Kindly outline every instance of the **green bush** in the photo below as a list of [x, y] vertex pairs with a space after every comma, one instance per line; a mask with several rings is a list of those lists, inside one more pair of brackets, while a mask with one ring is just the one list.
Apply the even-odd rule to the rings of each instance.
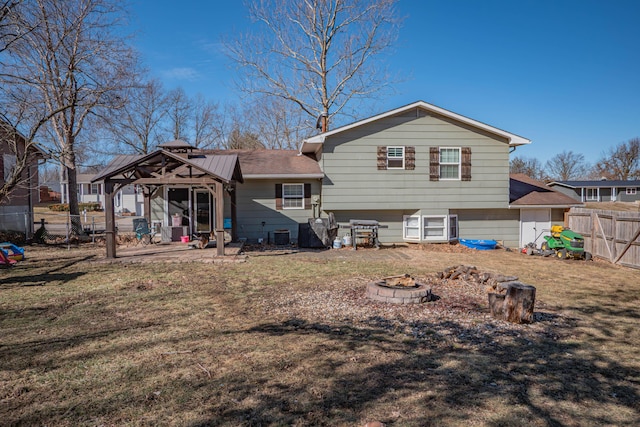
[[49, 210], [56, 212], [62, 212], [69, 211], [69, 205], [67, 204], [53, 204], [48, 206]]

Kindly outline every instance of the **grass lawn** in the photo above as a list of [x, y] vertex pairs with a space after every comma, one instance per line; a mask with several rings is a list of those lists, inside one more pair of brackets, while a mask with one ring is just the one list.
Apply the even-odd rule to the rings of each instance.
[[[75, 425], [360, 426], [375, 420], [394, 426], [460, 425], [503, 426], [547, 426], [640, 425], [640, 272], [602, 262], [563, 261], [503, 251], [448, 251], [444, 248], [404, 248], [360, 251], [338, 250], [284, 254], [251, 252], [246, 263], [230, 264], [173, 263], [103, 264], [104, 248], [86, 247], [67, 249], [26, 247], [29, 259], [10, 270], [0, 270], [0, 423], [7, 425]], [[482, 271], [513, 275], [537, 288], [535, 323], [515, 326], [489, 317], [485, 290], [469, 283], [442, 283], [435, 280], [435, 272], [456, 264], [474, 265]], [[431, 285], [439, 300], [407, 307], [370, 302], [363, 296], [366, 283], [388, 275], [407, 273]]]

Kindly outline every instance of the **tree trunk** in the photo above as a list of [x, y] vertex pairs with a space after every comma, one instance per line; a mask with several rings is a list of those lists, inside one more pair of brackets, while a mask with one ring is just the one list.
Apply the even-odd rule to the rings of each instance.
[[533, 320], [536, 288], [519, 282], [512, 282], [506, 285], [506, 295], [491, 293], [488, 294], [489, 305], [492, 316], [509, 322], [521, 324], [522, 323], [531, 323]]

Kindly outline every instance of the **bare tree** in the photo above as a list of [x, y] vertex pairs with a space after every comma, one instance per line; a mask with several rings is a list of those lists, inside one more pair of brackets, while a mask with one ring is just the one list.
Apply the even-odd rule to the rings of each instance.
[[12, 44], [22, 38], [23, 34], [30, 32], [31, 28], [24, 23], [18, 10], [23, 0], [0, 0], [0, 54], [11, 47]]
[[171, 139], [176, 140], [180, 139], [189, 142], [190, 139], [188, 135], [192, 113], [192, 108], [191, 101], [182, 88], [177, 88], [172, 90], [171, 90], [167, 96], [166, 109], [167, 107], [167, 119], [166, 130], [169, 136], [165, 139]]
[[265, 148], [263, 144], [261, 143], [257, 134], [251, 132], [245, 131], [244, 132], [237, 128], [230, 133], [227, 145], [227, 149], [246, 149], [253, 150], [258, 149]]
[[149, 154], [161, 140], [162, 125], [167, 115], [167, 99], [161, 84], [158, 80], [152, 80], [130, 88], [126, 93], [126, 98], [123, 108], [109, 110], [102, 123], [107, 135], [107, 140], [114, 141], [110, 146], [104, 148], [103, 152], [110, 154], [126, 152], [132, 152], [138, 154]]
[[546, 162], [547, 171], [550, 179], [560, 181], [578, 180], [588, 177], [589, 173], [589, 167], [585, 160], [584, 155], [570, 151], [563, 151], [562, 153], [558, 154]]
[[252, 110], [250, 114], [253, 130], [261, 135], [265, 146], [270, 149], [296, 149], [303, 138], [310, 136], [310, 129], [305, 123], [304, 117], [294, 110], [294, 105], [278, 98], [267, 98], [260, 102], [261, 108]]
[[25, 4], [23, 19], [34, 28], [11, 47], [10, 84], [18, 89], [13, 93], [18, 96], [28, 94], [29, 98], [20, 96], [19, 103], [36, 103], [51, 119], [46, 123], [52, 136], [51, 149], [60, 161], [68, 181], [70, 214], [79, 215], [77, 195], [75, 189], [77, 185], [76, 172], [77, 167], [76, 148], [82, 131], [94, 114], [104, 108], [111, 108], [122, 104], [121, 88], [132, 80], [131, 71], [136, 69], [134, 55], [118, 31], [123, 15], [115, 0], [32, 0]]
[[519, 157], [515, 157], [510, 160], [510, 173], [517, 174], [523, 174], [533, 179], [542, 180], [547, 180], [547, 175], [541, 163], [538, 159], [534, 158]]
[[200, 93], [193, 99], [192, 108], [193, 145], [198, 148], [204, 149], [209, 148], [219, 148], [219, 142], [222, 136], [221, 130], [216, 126], [220, 119], [218, 112], [218, 105], [205, 99]]
[[260, 25], [260, 31], [226, 43], [230, 58], [238, 65], [244, 77], [238, 84], [243, 92], [260, 97], [274, 97], [295, 104], [307, 119], [306, 125], [311, 128], [321, 114], [326, 117], [325, 128], [334, 116], [354, 116], [357, 101], [372, 98], [388, 87], [389, 80], [387, 75], [375, 59], [390, 48], [396, 39], [400, 21], [394, 8], [397, 0], [265, 0], [249, 3], [249, 12], [252, 19]]
[[626, 142], [621, 143], [616, 146], [609, 149], [596, 164], [594, 169], [598, 176], [610, 179], [626, 180], [633, 179], [640, 179], [640, 138], [633, 138]]

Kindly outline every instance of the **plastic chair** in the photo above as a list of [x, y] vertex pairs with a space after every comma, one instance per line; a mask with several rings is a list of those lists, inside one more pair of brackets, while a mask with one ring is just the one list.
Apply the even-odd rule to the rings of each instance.
[[133, 220], [133, 229], [134, 229], [137, 241], [137, 244], [141, 243], [145, 245], [152, 243], [154, 243], [153, 239], [156, 233], [150, 228], [146, 218], [137, 218]]

